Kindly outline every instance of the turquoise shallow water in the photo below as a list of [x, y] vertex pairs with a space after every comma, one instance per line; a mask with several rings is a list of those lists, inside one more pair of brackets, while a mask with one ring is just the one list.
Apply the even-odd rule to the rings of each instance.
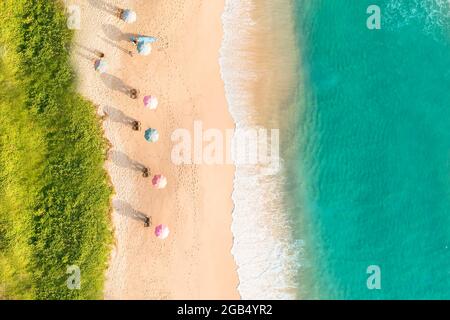
[[[450, 52], [449, 1], [343, 0], [296, 0], [299, 44], [302, 54], [302, 72], [305, 82], [304, 92], [299, 92], [298, 152], [292, 168], [303, 182], [290, 185], [290, 192], [296, 202], [292, 207], [292, 213], [298, 222], [299, 238], [305, 239], [306, 257], [300, 269], [300, 296], [309, 298], [358, 299], [399, 299], [450, 298]], [[382, 30], [373, 31], [366, 29], [366, 8], [373, 3], [379, 5], [382, 11]], [[378, 265], [381, 270], [381, 290], [369, 290], [366, 285], [367, 275], [366, 270], [369, 265]]]

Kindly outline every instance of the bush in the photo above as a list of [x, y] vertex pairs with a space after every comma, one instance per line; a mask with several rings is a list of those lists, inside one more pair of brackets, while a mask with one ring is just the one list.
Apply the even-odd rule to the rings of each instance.
[[[110, 217], [110, 201], [112, 190], [106, 173], [103, 167], [107, 146], [93, 105], [77, 94], [74, 87], [74, 76], [68, 51], [72, 38], [71, 32], [67, 29], [63, 6], [56, 0], [1, 0], [0, 43], [5, 53], [0, 62], [0, 298], [51, 299], [97, 299], [102, 297], [103, 284], [112, 240]], [[66, 283], [68, 276], [66, 270], [68, 265], [78, 265], [81, 271], [81, 290], [68, 290]]]

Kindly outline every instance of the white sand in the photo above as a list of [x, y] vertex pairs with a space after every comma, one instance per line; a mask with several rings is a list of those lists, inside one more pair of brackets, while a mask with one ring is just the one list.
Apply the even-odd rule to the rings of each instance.
[[[230, 251], [232, 246], [231, 221], [232, 204], [231, 197], [234, 167], [229, 165], [208, 166], [204, 165], [175, 166], [169, 157], [172, 147], [170, 136], [177, 127], [192, 130], [194, 120], [201, 120], [205, 128], [225, 129], [234, 127], [227, 108], [218, 59], [222, 36], [221, 15], [224, 5], [223, 0], [210, 1], [194, 0], [113, 1], [101, 0], [73, 0], [67, 2], [81, 7], [81, 30], [77, 30], [73, 56], [79, 78], [79, 91], [99, 106], [99, 114], [106, 110], [108, 115], [104, 123], [105, 134], [113, 146], [107, 168], [116, 192], [113, 215], [116, 243], [107, 275], [105, 299], [224, 299], [239, 298], [237, 290], [238, 281], [235, 264]], [[127, 32], [157, 36], [160, 40], [149, 57], [131, 56], [127, 52], [135, 48], [125, 40]], [[162, 173], [168, 178], [169, 184], [165, 190], [152, 189], [150, 177], [146, 179], [131, 166], [134, 162], [150, 167], [153, 174]], [[160, 141], [155, 144], [145, 142], [142, 132], [135, 132], [124, 122], [128, 118], [141, 121], [143, 129], [154, 127], [160, 131]], [[129, 26], [112, 14], [115, 6], [135, 9], [139, 21]], [[109, 66], [108, 74], [100, 75], [92, 69], [95, 49], [105, 53]], [[141, 97], [147, 94], [156, 95], [161, 103], [157, 111], [152, 111], [144, 108]], [[153, 235], [154, 225], [166, 223], [172, 229], [169, 238], [163, 241]], [[124, 85], [139, 89], [141, 95], [138, 100], [133, 100], [119, 90]], [[142, 221], [136, 218], [141, 213], [152, 217], [153, 228], [144, 228]]]

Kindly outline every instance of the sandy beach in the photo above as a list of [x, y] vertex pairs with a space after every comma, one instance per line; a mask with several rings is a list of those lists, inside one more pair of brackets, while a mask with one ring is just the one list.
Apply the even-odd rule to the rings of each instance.
[[[96, 0], [75, 0], [67, 2], [81, 9], [81, 29], [76, 31], [73, 56], [78, 75], [78, 86], [80, 93], [97, 104], [99, 114], [104, 115], [105, 134], [112, 145], [107, 166], [115, 191], [112, 218], [114, 229], [115, 243], [105, 285], [105, 299], [239, 299], [236, 266], [231, 253], [232, 242], [231, 223], [233, 205], [231, 197], [233, 185], [234, 165], [175, 165], [171, 160], [171, 135], [178, 127], [193, 131], [194, 121], [202, 121], [204, 129], [215, 128], [222, 131], [235, 128], [227, 108], [223, 82], [220, 75], [219, 53], [222, 37], [221, 15], [224, 8], [224, 0], [210, 1], [194, 0], [118, 1]], [[136, 33], [155, 36], [159, 39], [149, 56], [139, 56], [127, 38]], [[144, 178], [136, 168], [142, 165], [149, 167], [152, 174], [165, 174], [169, 184], [163, 191], [152, 188], [151, 178]], [[153, 145], [144, 140], [143, 132], [132, 131], [129, 120], [140, 120], [143, 130], [149, 127], [159, 129], [161, 139]], [[115, 16], [116, 7], [131, 8], [138, 13], [138, 21], [132, 24], [126, 24]], [[108, 72], [101, 75], [94, 71], [95, 50], [103, 52], [108, 63]], [[168, 224], [171, 232], [167, 240], [158, 239], [153, 235], [154, 227], [161, 223]], [[145, 109], [141, 97], [152, 94], [159, 98], [158, 110]], [[139, 89], [140, 97], [134, 101], [123, 92], [128, 88]], [[152, 217], [152, 228], [144, 228], [143, 214]]]

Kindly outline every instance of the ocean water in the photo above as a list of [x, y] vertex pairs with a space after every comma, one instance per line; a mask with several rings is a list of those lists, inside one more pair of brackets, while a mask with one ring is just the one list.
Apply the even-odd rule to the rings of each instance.
[[[280, 171], [269, 174], [263, 165], [236, 165], [233, 196], [234, 205], [232, 230], [234, 237], [232, 252], [238, 267], [239, 291], [243, 299], [397, 299], [450, 298], [450, 2], [446, 0], [227, 0], [223, 16], [224, 36], [220, 61], [229, 107], [237, 129], [260, 128], [279, 128], [281, 141]], [[366, 23], [368, 5], [378, 4], [382, 12], [381, 30], [367, 30]], [[381, 290], [368, 290], [368, 266], [378, 266], [381, 272]], [[236, 130], [235, 140], [242, 132]]]
[[[303, 182], [291, 185], [291, 198], [303, 210], [291, 210], [290, 214], [296, 219], [295, 237], [304, 238], [307, 261], [306, 267], [298, 269], [298, 292], [300, 297], [342, 299], [450, 299], [450, 1], [443, 0], [295, 0], [297, 33], [305, 91], [297, 98], [298, 135], [296, 156], [290, 159], [290, 171]], [[382, 15], [381, 30], [369, 30], [366, 26], [366, 9], [373, 4], [379, 5]], [[369, 290], [367, 286], [367, 268], [372, 265], [379, 266], [381, 273], [381, 290]]]

